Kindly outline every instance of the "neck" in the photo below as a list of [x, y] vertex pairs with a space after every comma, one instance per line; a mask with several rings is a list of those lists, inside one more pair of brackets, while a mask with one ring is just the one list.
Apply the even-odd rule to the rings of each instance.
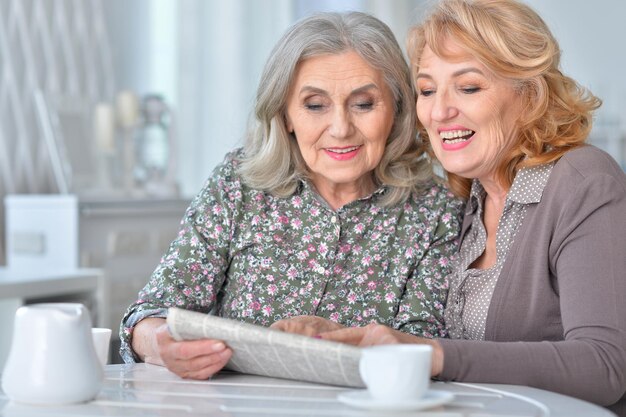
[[353, 183], [345, 184], [340, 184], [317, 181], [312, 181], [314, 187], [322, 198], [326, 201], [333, 210], [336, 210], [345, 205], [370, 194], [375, 191], [375, 185], [371, 177], [367, 177]]
[[494, 234], [503, 211], [509, 187], [504, 187], [500, 181], [494, 178], [484, 178], [479, 180], [487, 195], [484, 202], [483, 221], [488, 231], [488, 235]]
[[491, 177], [487, 178], [480, 178], [479, 181], [487, 194], [487, 195], [492, 201], [502, 205], [503, 206], [508, 192], [510, 187], [505, 187], [498, 179]]

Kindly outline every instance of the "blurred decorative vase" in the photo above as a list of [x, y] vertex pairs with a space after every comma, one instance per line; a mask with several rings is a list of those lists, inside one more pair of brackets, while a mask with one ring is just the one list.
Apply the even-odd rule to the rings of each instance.
[[21, 307], [16, 311], [13, 337], [9, 355], [2, 376], [2, 388], [8, 398], [17, 403], [45, 405], [58, 405], [85, 402], [94, 398], [100, 390], [103, 380], [103, 370], [94, 348], [89, 312], [84, 305], [76, 303], [49, 303], [29, 305]]

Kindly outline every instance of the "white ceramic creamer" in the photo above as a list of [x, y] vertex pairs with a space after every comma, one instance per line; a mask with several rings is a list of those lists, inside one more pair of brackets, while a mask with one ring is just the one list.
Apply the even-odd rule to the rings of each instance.
[[103, 382], [103, 370], [94, 348], [89, 312], [84, 305], [77, 303], [49, 303], [29, 305], [21, 307], [16, 311], [12, 343], [6, 365], [2, 373], [2, 389], [11, 400], [18, 403], [45, 405], [55, 405], [76, 403], [89, 401], [97, 395]]

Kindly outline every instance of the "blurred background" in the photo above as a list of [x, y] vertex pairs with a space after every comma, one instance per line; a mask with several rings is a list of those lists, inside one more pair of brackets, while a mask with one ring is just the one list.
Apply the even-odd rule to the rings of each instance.
[[[390, 26], [403, 47], [406, 32], [431, 1], [411, 0], [23, 0], [0, 0], [0, 199], [0, 263], [13, 271], [30, 271], [44, 275], [52, 271], [96, 267], [101, 273], [97, 286], [87, 300], [82, 292], [79, 301], [90, 304], [95, 323], [116, 330], [124, 310], [144, 283], [175, 234], [185, 207], [226, 152], [242, 143], [262, 67], [274, 43], [290, 24], [317, 10], [359, 10], [374, 14]], [[591, 141], [607, 151], [626, 168], [626, 84], [624, 80], [626, 27], [622, 24], [626, 3], [619, 0], [605, 0], [591, 3], [585, 0], [527, 0], [546, 20], [563, 48], [563, 70], [605, 100], [597, 115]], [[17, 305], [39, 301], [49, 293], [0, 297], [0, 309], [11, 313]], [[10, 318], [0, 322], [0, 341], [11, 331]], [[55, 299], [70, 300], [70, 291], [57, 293]], [[114, 346], [111, 361], [118, 361]], [[0, 342], [0, 368], [4, 357]]]

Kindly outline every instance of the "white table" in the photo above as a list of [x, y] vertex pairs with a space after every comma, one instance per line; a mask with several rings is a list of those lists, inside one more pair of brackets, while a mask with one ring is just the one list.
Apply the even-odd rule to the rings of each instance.
[[30, 301], [44, 298], [57, 297], [72, 297], [72, 300], [83, 300], [91, 306], [95, 315], [94, 326], [99, 326], [101, 321], [107, 314], [107, 306], [106, 297], [103, 290], [103, 275], [101, 270], [83, 268], [68, 270], [46, 271], [25, 270], [12, 268], [0, 267], [0, 372], [3, 367], [9, 350], [15, 310], [22, 305]]
[[[94, 401], [85, 404], [57, 407], [38, 407], [12, 404], [0, 390], [0, 414], [6, 417], [70, 417], [103, 416], [160, 416], [183, 417], [205, 416], [224, 417], [289, 416], [388, 417], [396, 413], [364, 411], [344, 405], [336, 400], [336, 396], [346, 388], [232, 373], [222, 373], [207, 381], [183, 380], [161, 367], [143, 364], [130, 365], [110, 365], [106, 367], [105, 382], [100, 393]], [[455, 392], [455, 399], [447, 405], [419, 412], [397, 413], [401, 416], [460, 417], [464, 416], [483, 417], [608, 417], [614, 415], [601, 407], [576, 399], [542, 390], [519, 386], [483, 384], [434, 383], [430, 388]]]

